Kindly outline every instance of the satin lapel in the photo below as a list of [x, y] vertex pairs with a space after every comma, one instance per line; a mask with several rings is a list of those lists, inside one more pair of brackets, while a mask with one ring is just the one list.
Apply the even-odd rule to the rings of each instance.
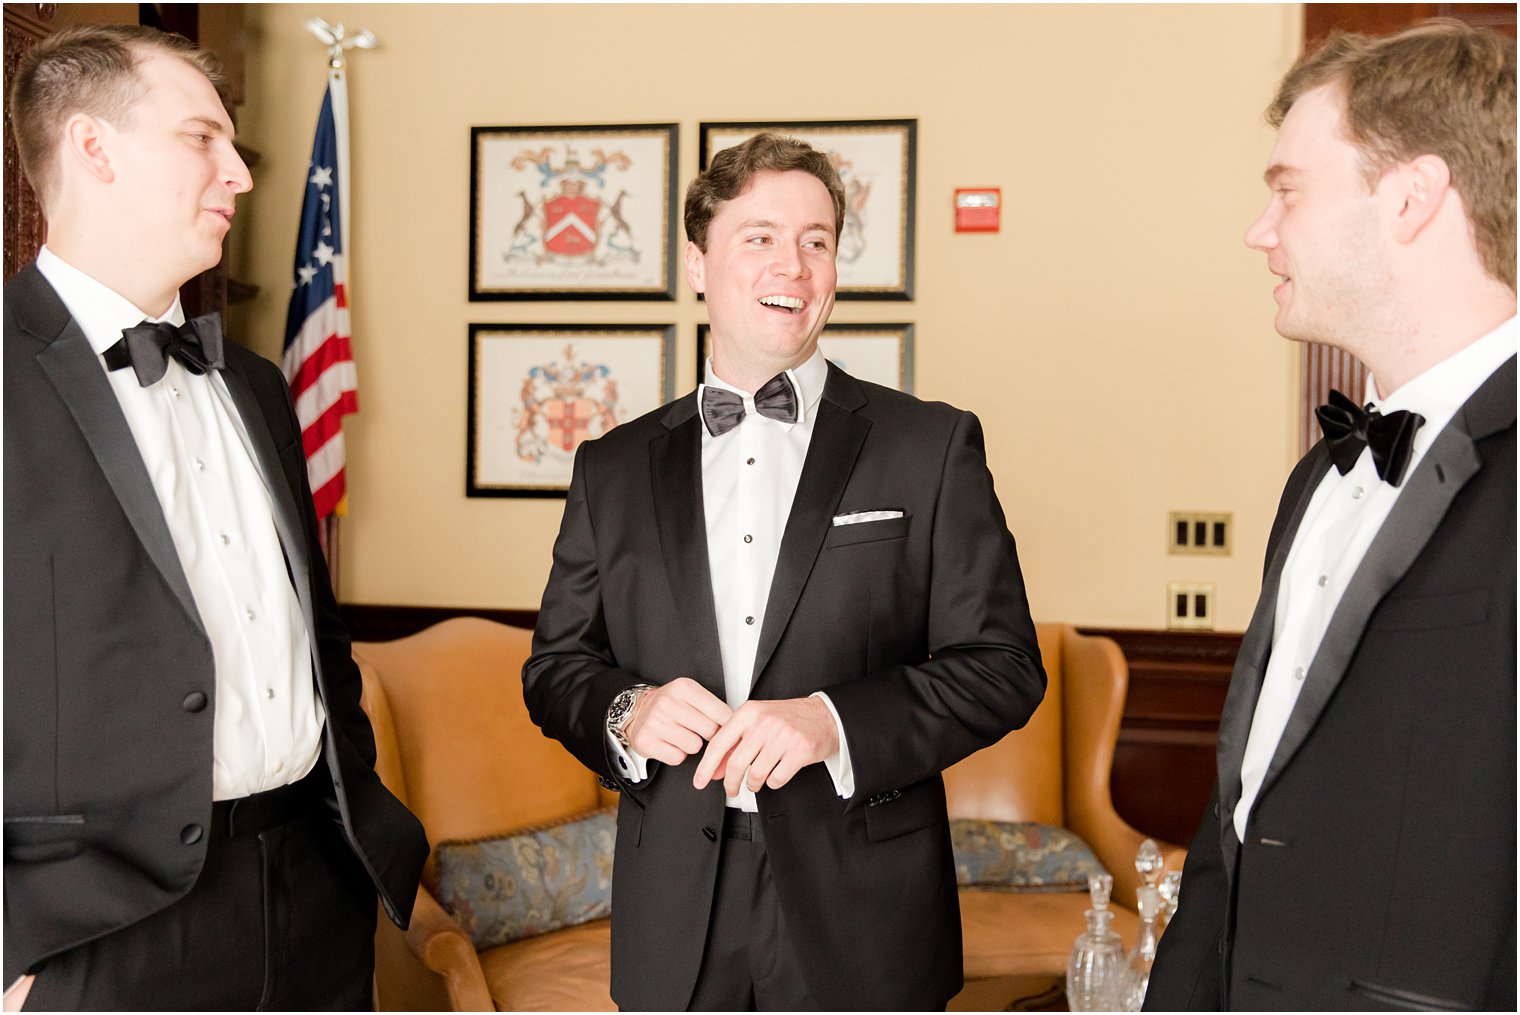
[[690, 635], [696, 672], [691, 675], [720, 699], [726, 698], [707, 546], [701, 460], [701, 422], [696, 410], [695, 394], [677, 402], [665, 418], [666, 432], [650, 443], [650, 462], [657, 526], [666, 573], [672, 597]]
[[[831, 401], [828, 388], [818, 403], [818, 416], [783, 536], [756, 653], [751, 688], [757, 685], [791, 618], [831, 524], [860, 449], [871, 426], [869, 421]], [[830, 382], [847, 377], [830, 367]]]
[[230, 361], [221, 374], [240, 416], [241, 432], [271, 499], [272, 515], [308, 629], [314, 644], [317, 631], [311, 594], [309, 566], [299, 507], [282, 466], [261, 406], [242, 370]]
[[1513, 358], [1493, 375], [1443, 430], [1405, 482], [1406, 486], [1369, 548], [1338, 605], [1308, 671], [1303, 686], [1263, 780], [1261, 794], [1266, 792], [1307, 738], [1346, 673], [1373, 611], [1411, 566], [1439, 526], [1456, 495], [1483, 466], [1475, 445], [1475, 436], [1484, 436], [1506, 420], [1512, 427], [1515, 417], [1515, 371]]
[[1217, 756], [1221, 833], [1227, 871], [1232, 871], [1237, 840], [1232, 822], [1241, 789], [1240, 775], [1243, 756], [1272, 643], [1279, 588], [1286, 560], [1308, 505], [1331, 463], [1324, 445], [1320, 443], [1311, 453], [1318, 457], [1307, 467], [1305, 483], [1275, 544], [1266, 570], [1257, 604], [1237, 657], [1222, 714], [1217, 740]]
[[79, 325], [70, 318], [62, 331], [38, 355], [39, 364], [68, 407], [141, 543], [192, 621], [204, 633], [204, 629], [160, 504], [130, 429], [102, 368]]

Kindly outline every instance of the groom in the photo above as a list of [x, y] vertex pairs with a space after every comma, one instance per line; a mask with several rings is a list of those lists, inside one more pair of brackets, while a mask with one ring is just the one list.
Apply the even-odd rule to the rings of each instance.
[[764, 133], [719, 154], [689, 189], [685, 206], [687, 280], [706, 297], [714, 351], [699, 390], [580, 447], [523, 687], [535, 722], [621, 791], [613, 891], [612, 994], [622, 1009], [941, 1009], [962, 985], [960, 925], [941, 771], [1025, 723], [1043, 696], [1044, 676], [1015, 550], [986, 465], [980, 424], [972, 414], [857, 380], [824, 360], [817, 343], [834, 303], [844, 192], [828, 156], [794, 140]]

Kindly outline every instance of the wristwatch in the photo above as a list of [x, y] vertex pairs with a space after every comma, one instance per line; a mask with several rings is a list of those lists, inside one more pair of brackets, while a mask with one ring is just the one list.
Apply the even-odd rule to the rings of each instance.
[[622, 691], [615, 697], [608, 710], [606, 723], [608, 731], [624, 749], [631, 749], [625, 730], [635, 714], [636, 707], [643, 695], [655, 688], [652, 684], [637, 684]]

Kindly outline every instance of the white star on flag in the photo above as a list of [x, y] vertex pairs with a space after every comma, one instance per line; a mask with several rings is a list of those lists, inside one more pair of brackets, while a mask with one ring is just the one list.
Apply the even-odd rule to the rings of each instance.
[[320, 188], [324, 188], [332, 185], [333, 168], [329, 167], [314, 167], [312, 175], [309, 182], [316, 185]]
[[325, 266], [331, 263], [334, 255], [336, 252], [333, 247], [325, 242], [319, 242], [312, 255], [321, 265]]
[[297, 271], [299, 278], [299, 284], [304, 285], [309, 285], [317, 273], [318, 269], [311, 265], [303, 265]]

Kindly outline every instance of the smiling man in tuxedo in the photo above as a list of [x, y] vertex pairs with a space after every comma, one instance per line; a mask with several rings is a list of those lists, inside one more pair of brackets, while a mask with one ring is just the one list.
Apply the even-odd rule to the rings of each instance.
[[1266, 172], [1270, 202], [1245, 236], [1276, 277], [1277, 331], [1292, 340], [1324, 342], [1358, 356], [1372, 371], [1360, 404], [1337, 394], [1319, 413], [1325, 437], [1292, 471], [1270, 534], [1262, 595], [1240, 650], [1218, 735], [1218, 784], [1185, 864], [1179, 911], [1160, 942], [1146, 1009], [1515, 1009], [1516, 992], [1515, 43], [1486, 30], [1440, 21], [1383, 39], [1338, 36], [1289, 71], [1267, 115], [1279, 132]]
[[714, 350], [699, 390], [580, 447], [523, 687], [534, 720], [621, 793], [613, 890], [613, 998], [626, 1009], [941, 1008], [962, 984], [960, 925], [941, 771], [1025, 722], [1043, 697], [1044, 675], [1014, 547], [985, 462], [981, 429], [974, 415], [855, 379], [823, 359], [817, 341], [833, 307], [844, 193], [830, 159], [799, 141], [763, 134], [718, 154], [686, 194], [686, 278], [706, 298]]
[[278, 368], [225, 339], [216, 314], [185, 323], [178, 288], [219, 260], [238, 196], [252, 186], [220, 94], [216, 61], [182, 38], [139, 27], [97, 26], [64, 31], [38, 44], [16, 73], [11, 119], [24, 167], [48, 217], [47, 246], [5, 286], [4, 327], [4, 959], [7, 1009], [319, 1009], [371, 1007], [376, 890], [393, 920], [406, 925], [428, 846], [416, 819], [378, 782], [372, 731], [359, 703], [361, 684], [318, 545], [299, 426]]

